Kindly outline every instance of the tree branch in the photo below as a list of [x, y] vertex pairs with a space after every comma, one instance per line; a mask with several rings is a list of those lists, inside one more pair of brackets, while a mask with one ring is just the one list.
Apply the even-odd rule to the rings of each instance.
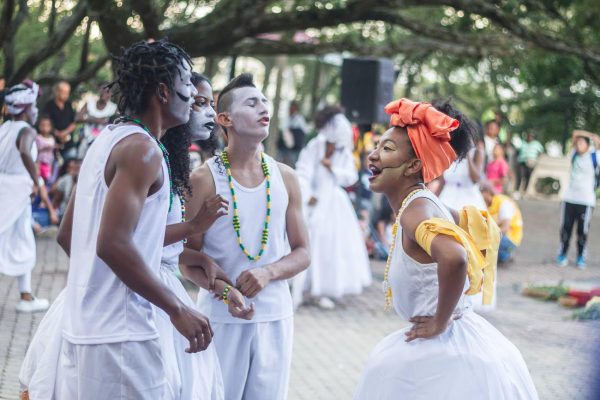
[[12, 85], [26, 78], [35, 68], [35, 67], [60, 50], [73, 34], [76, 29], [86, 15], [87, 11], [87, 1], [80, 0], [73, 9], [71, 16], [63, 18], [59, 27], [54, 34], [49, 36], [45, 44], [39, 49], [25, 58], [21, 65], [10, 79]]
[[55, 83], [63, 80], [69, 82], [72, 86], [76, 86], [81, 83], [93, 78], [100, 69], [105, 66], [110, 59], [110, 55], [104, 55], [97, 60], [93, 63], [87, 65], [86, 68], [80, 71], [75, 75], [71, 77], [63, 77], [52, 74], [53, 75], [43, 75], [37, 78], [37, 82], [41, 85], [51, 85]]
[[161, 17], [154, 8], [151, 1], [143, 0], [130, 0], [132, 10], [136, 12], [139, 16], [144, 26], [146, 37], [151, 38], [160, 38], [160, 33], [159, 26], [161, 21]]

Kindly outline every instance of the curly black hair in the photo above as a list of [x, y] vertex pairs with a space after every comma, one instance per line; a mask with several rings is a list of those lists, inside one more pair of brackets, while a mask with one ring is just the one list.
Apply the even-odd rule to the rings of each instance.
[[433, 107], [439, 111], [455, 119], [459, 122], [459, 127], [450, 133], [451, 137], [450, 144], [457, 156], [457, 160], [461, 160], [466, 157], [468, 153], [473, 146], [478, 134], [477, 125], [471, 120], [453, 106], [450, 99], [438, 100], [432, 103]]
[[316, 113], [314, 121], [315, 123], [315, 127], [318, 131], [325, 126], [334, 116], [340, 113], [344, 113], [344, 109], [342, 107], [334, 105], [327, 105], [321, 109]]
[[178, 46], [165, 40], [160, 40], [152, 42], [140, 41], [125, 49], [120, 57], [112, 56], [116, 66], [115, 71], [116, 79], [105, 87], [111, 89], [115, 86], [118, 97], [118, 109], [121, 114], [136, 114], [142, 112], [147, 108], [148, 102], [160, 83], [166, 84], [168, 88], [173, 89], [175, 76], [181, 74], [180, 67], [187, 65], [191, 67], [192, 62], [188, 54]]
[[[169, 158], [171, 170], [171, 178], [175, 192], [180, 196], [185, 197], [191, 195], [191, 186], [189, 182], [190, 170], [190, 163], [189, 148], [192, 142], [189, 123], [168, 129], [165, 134], [161, 139], [161, 141], [169, 153]], [[205, 76], [192, 71], [191, 83], [196, 86], [203, 82], [207, 82], [210, 86], [210, 80]], [[212, 132], [210, 138], [204, 141], [199, 141], [203, 149], [207, 149], [214, 145], [213, 153], [217, 148], [216, 143], [215, 132]]]

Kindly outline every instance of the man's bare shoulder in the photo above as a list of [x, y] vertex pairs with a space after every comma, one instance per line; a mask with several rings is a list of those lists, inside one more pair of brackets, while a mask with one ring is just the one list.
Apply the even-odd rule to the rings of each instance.
[[110, 155], [111, 160], [119, 164], [133, 165], [137, 165], [139, 170], [147, 166], [154, 166], [158, 165], [162, 162], [163, 156], [162, 152], [153, 139], [144, 134], [132, 134], [119, 141], [114, 147]]
[[295, 170], [289, 166], [283, 163], [279, 162], [277, 162], [278, 167], [281, 173], [284, 180], [295, 180], [297, 175]]

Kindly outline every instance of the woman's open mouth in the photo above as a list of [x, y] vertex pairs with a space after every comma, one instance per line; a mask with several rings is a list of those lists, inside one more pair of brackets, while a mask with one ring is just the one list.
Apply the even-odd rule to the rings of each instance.
[[204, 123], [204, 127], [211, 132], [214, 130], [215, 126], [216, 126], [214, 122], [209, 122], [205, 124]]
[[369, 164], [368, 168], [371, 173], [371, 175], [368, 179], [371, 181], [381, 174], [382, 170], [375, 166], [371, 164]]

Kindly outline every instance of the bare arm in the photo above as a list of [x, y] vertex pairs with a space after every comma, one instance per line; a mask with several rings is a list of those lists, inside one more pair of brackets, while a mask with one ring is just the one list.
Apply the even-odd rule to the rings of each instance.
[[[412, 328], [407, 334], [408, 342], [417, 338], [426, 338], [438, 335], [445, 331], [452, 318], [453, 313], [462, 294], [466, 279], [466, 273], [467, 259], [465, 250], [457, 241], [446, 235], [438, 235], [432, 240], [431, 251], [432, 261], [438, 264], [438, 299], [436, 312], [434, 316], [413, 316], [410, 321], [414, 323]], [[411, 241], [416, 242], [415, 232], [420, 223], [427, 219], [434, 217], [441, 217], [431, 204], [427, 204], [428, 200], [416, 199], [407, 209], [401, 219], [403, 231]]]
[[586, 137], [593, 141], [595, 147], [598, 148], [600, 147], [600, 136], [597, 134], [583, 130], [574, 130], [572, 133], [572, 142], [574, 143], [576, 137]]
[[482, 144], [478, 144], [472, 158], [467, 155], [467, 159], [469, 168], [469, 176], [473, 183], [477, 183], [480, 181], [483, 168], [484, 158], [484, 152]]
[[97, 241], [97, 254], [124, 284], [144, 298], [167, 313], [176, 329], [189, 340], [190, 346], [186, 351], [191, 353], [204, 350], [211, 341], [212, 331], [206, 317], [192, 308], [186, 306], [160, 279], [145, 262], [132, 239], [148, 194], [167, 177], [162, 175], [162, 155], [156, 145], [144, 135], [134, 135], [122, 140], [113, 150], [108, 160], [105, 175], [108, 186]]
[[279, 163], [279, 167], [288, 192], [289, 200], [286, 216], [286, 230], [288, 239], [291, 249], [290, 253], [274, 263], [260, 268], [256, 268], [245, 271], [239, 276], [236, 282], [237, 288], [246, 296], [250, 298], [255, 296], [271, 281], [288, 279], [296, 275], [307, 268], [310, 264], [310, 258], [308, 234], [303, 217], [302, 208], [302, 200], [298, 181], [293, 170], [289, 167]]
[[75, 200], [75, 194], [77, 189], [78, 188], [74, 187], [71, 194], [66, 210], [60, 225], [57, 236], [57, 241], [60, 247], [64, 250], [66, 254], [70, 257], [71, 243], [72, 233], [73, 215]]
[[31, 149], [36, 137], [36, 133], [34, 129], [30, 127], [27, 127], [22, 129], [18, 136], [17, 141], [17, 145], [20, 155], [22, 161], [33, 182], [33, 184], [37, 189], [39, 186], [38, 172], [36, 164], [31, 155]]

